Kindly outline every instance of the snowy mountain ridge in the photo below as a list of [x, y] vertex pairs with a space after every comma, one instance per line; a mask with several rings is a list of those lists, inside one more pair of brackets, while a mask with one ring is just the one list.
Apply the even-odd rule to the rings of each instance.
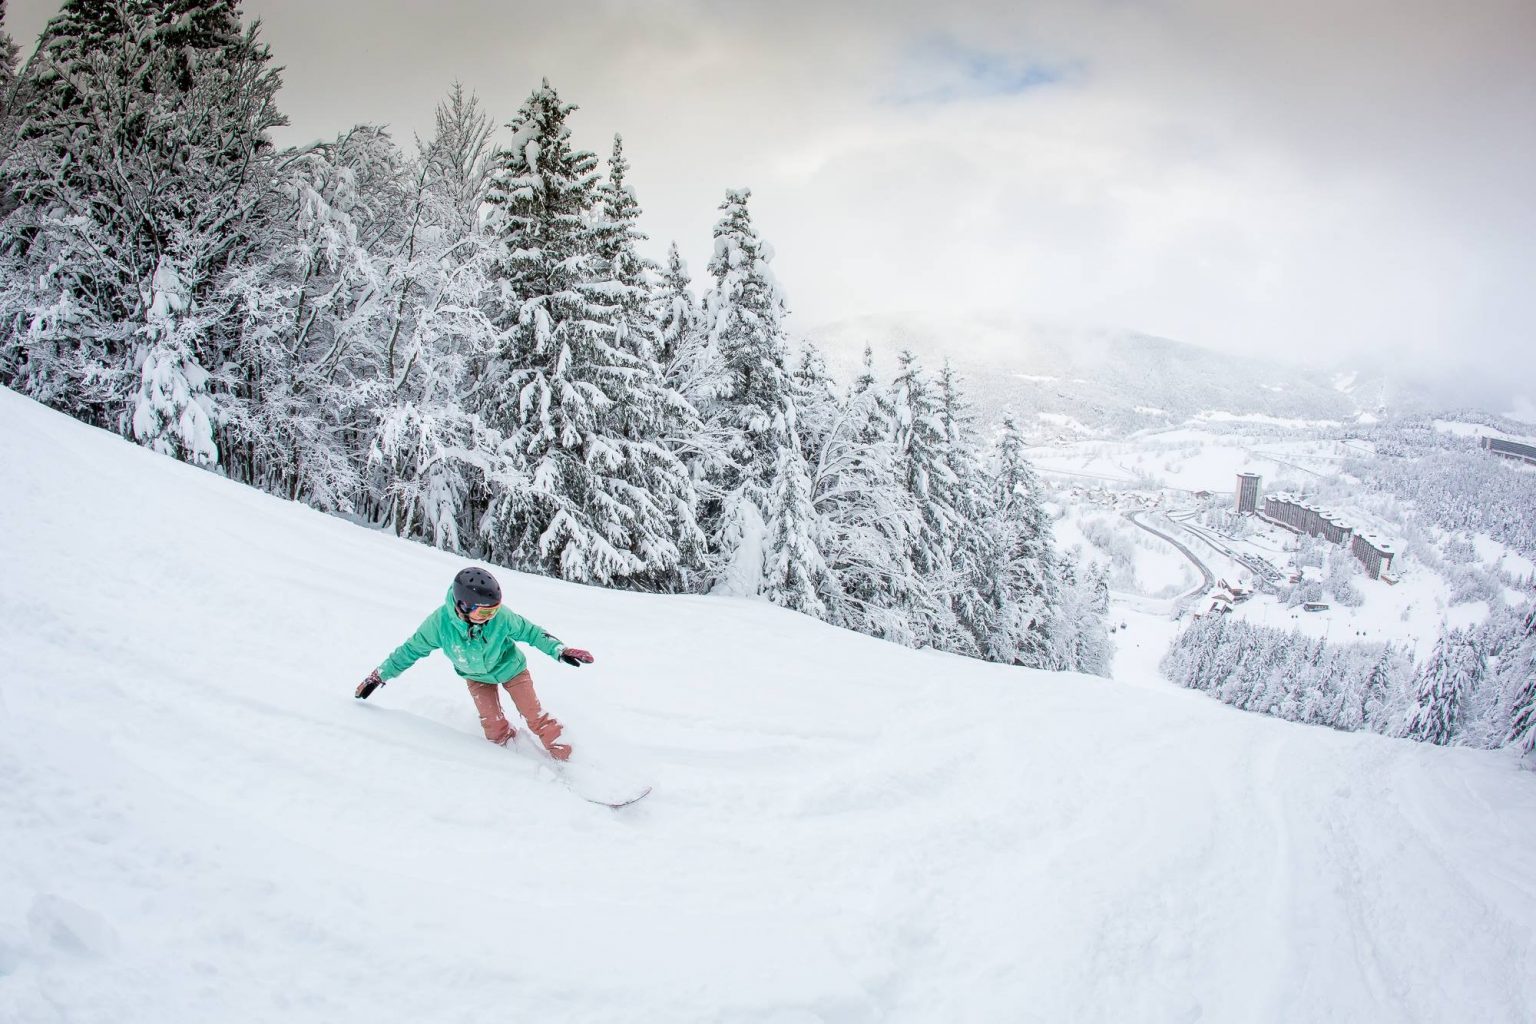
[[877, 367], [890, 368], [902, 350], [911, 350], [924, 365], [935, 371], [948, 358], [965, 379], [970, 392], [988, 419], [1009, 411], [1029, 420], [1043, 413], [1070, 416], [1096, 429], [1118, 432], [1179, 422], [1210, 410], [1312, 420], [1351, 421], [1363, 413], [1408, 412], [1425, 407], [1424, 396], [1379, 374], [1333, 368], [1313, 370], [1215, 352], [1168, 339], [1128, 331], [1060, 326], [1003, 313], [947, 319], [927, 314], [872, 316], [816, 326], [803, 335], [820, 348], [839, 377], [856, 375], [866, 343], [874, 350]]
[[657, 791], [623, 813], [582, 803], [531, 764], [483, 741], [465, 687], [435, 655], [363, 703], [351, 687], [434, 607], [460, 559], [311, 511], [149, 452], [0, 389], [0, 560], [7, 580], [0, 597], [0, 1020], [79, 1024], [133, 1020], [485, 1020], [489, 1007], [560, 1021], [928, 1022], [942, 1020], [1525, 1020], [1536, 1006], [1536, 901], [1526, 864], [1536, 836], [1536, 786], [1512, 756], [1338, 733], [1250, 715], [1143, 678], [1112, 680], [1008, 668], [874, 641], [756, 601], [620, 593], [499, 571], [511, 606], [599, 659], [579, 672], [534, 654], [533, 673], [580, 755], [645, 772]]

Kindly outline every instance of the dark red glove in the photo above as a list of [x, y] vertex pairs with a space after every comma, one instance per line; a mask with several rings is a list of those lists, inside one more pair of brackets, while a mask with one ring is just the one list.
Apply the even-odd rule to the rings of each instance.
[[381, 678], [376, 668], [369, 675], [356, 689], [355, 696], [360, 699], [365, 699], [377, 688], [385, 685], [385, 681]]
[[567, 646], [562, 651], [558, 657], [561, 662], [574, 666], [593, 663], [594, 659], [590, 653], [584, 650]]

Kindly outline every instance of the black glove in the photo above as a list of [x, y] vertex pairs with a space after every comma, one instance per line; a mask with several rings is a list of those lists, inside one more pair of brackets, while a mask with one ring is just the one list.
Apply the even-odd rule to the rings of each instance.
[[376, 688], [385, 685], [385, 681], [381, 678], [376, 668], [369, 675], [356, 689], [355, 696], [360, 699], [367, 699]]
[[557, 658], [568, 665], [579, 667], [582, 664], [588, 664], [593, 663], [594, 659], [590, 653], [584, 650], [566, 646]]

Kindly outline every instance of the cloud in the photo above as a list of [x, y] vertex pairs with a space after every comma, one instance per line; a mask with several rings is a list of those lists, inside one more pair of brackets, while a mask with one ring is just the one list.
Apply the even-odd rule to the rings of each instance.
[[944, 32], [919, 39], [909, 47], [895, 81], [880, 101], [899, 105], [922, 103], [946, 103], [1000, 96], [1016, 96], [1032, 90], [1059, 84], [1081, 71], [1079, 63], [1067, 62], [1050, 65], [1019, 54], [1013, 54], [965, 44]]
[[[942, 7], [923, 0], [778, 0], [614, 0], [556, 5], [480, 0], [245, 0], [288, 72], [280, 103], [294, 122], [284, 142], [332, 134], [359, 120], [392, 122], [403, 139], [429, 128], [433, 104], [458, 78], [504, 122], [545, 75], [580, 109], [572, 121], [577, 143], [602, 154], [620, 130], [657, 255], [673, 238], [702, 275], [718, 203], [726, 188], [751, 186], [758, 225], [780, 254], [775, 268], [802, 323], [906, 307], [959, 312], [1001, 305], [1049, 318], [1119, 325], [1240, 353], [1387, 362], [1476, 387], [1492, 401], [1536, 396], [1536, 370], [1527, 356], [1536, 303], [1536, 5], [1526, 0], [1353, 0], [1236, 0], [961, 0]], [[45, 0], [11, 0], [13, 25], [47, 7]]]

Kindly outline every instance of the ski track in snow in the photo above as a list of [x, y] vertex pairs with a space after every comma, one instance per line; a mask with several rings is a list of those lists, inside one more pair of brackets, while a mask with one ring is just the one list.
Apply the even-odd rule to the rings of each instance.
[[625, 766], [657, 785], [645, 801], [617, 812], [578, 800], [534, 760], [484, 743], [463, 683], [435, 656], [361, 703], [351, 688], [433, 608], [460, 560], [267, 497], [146, 452], [0, 391], [0, 551], [6, 578], [0, 605], [0, 1022], [489, 1020], [835, 1022], [915, 1021], [1529, 1021], [1536, 1012], [1535, 777], [1506, 753], [1446, 750], [1263, 719], [1172, 688], [1009, 669], [878, 643], [752, 601], [622, 594], [502, 573], [510, 605], [599, 659], [578, 671], [530, 654], [543, 702], [566, 722], [579, 755]]

